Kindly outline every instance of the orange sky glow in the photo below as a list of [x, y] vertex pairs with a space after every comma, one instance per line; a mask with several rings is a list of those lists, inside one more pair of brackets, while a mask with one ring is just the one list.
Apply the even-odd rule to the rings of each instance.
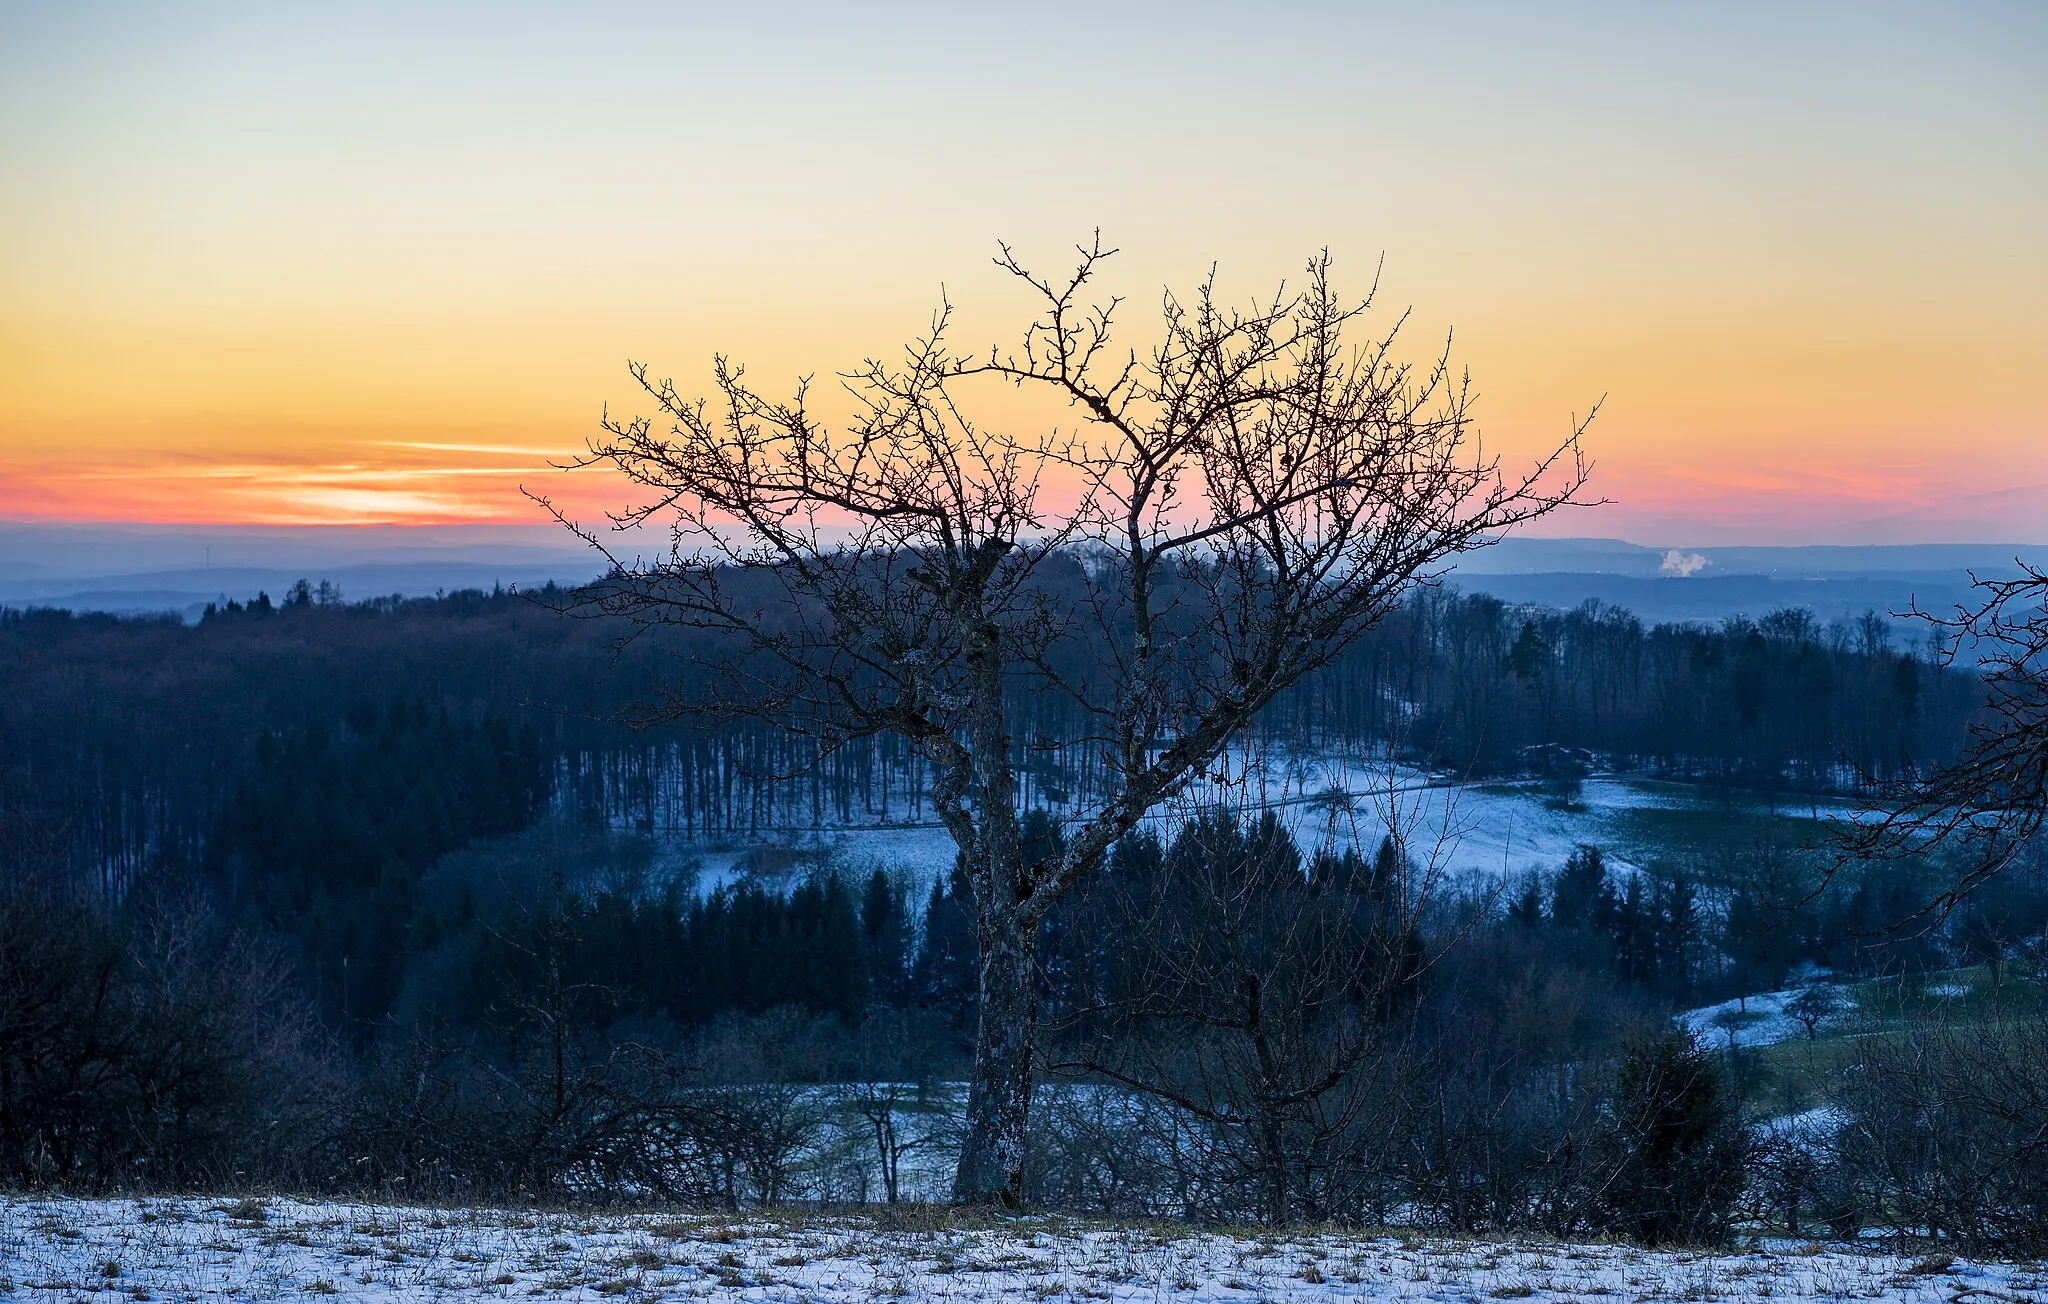
[[[1604, 397], [1588, 446], [1604, 506], [1549, 522], [1547, 532], [1656, 543], [2048, 541], [2048, 30], [2038, 5], [1938, 7], [1414, 6], [1108, 7], [977, 13], [918, 8], [591, 6], [17, 6], [0, 17], [0, 520], [216, 523], [530, 523], [543, 518], [522, 485], [589, 517], [625, 500], [616, 482], [552, 468], [583, 446], [605, 404], [634, 412], [627, 358], [702, 389], [719, 350], [774, 388], [900, 347], [949, 297], [962, 349], [1011, 340], [1030, 307], [988, 262], [1001, 238], [1050, 271], [1097, 225], [1121, 250], [1104, 283], [1141, 348], [1164, 286], [1186, 290], [1216, 263], [1227, 296], [1267, 292], [1327, 245], [1342, 283], [1362, 293], [1384, 256], [1380, 303], [1415, 310], [1405, 339], [1422, 360], [1450, 333], [1475, 382], [1485, 442], [1511, 463], [1535, 455]], [[988, 421], [1061, 419], [990, 394]]]

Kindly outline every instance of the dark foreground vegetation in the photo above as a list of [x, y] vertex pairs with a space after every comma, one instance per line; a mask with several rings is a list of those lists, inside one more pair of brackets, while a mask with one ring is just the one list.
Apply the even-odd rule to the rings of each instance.
[[[742, 838], [796, 825], [929, 816], [920, 762], [881, 739], [844, 750], [799, 783], [770, 783], [800, 743], [763, 730], [638, 733], [616, 718], [682, 669], [652, 640], [614, 658], [604, 632], [504, 594], [342, 605], [306, 592], [180, 624], [34, 613], [0, 616], [0, 1182], [93, 1191], [257, 1184], [505, 1200], [752, 1202], [898, 1198], [921, 1163], [944, 1148], [974, 1024], [976, 911], [962, 874], [917, 891], [895, 866], [762, 854], [724, 889], [700, 894], [674, 851], [674, 836]], [[1594, 847], [1498, 895], [1431, 878], [1428, 847], [1299, 845], [1268, 813], [1202, 810], [1119, 844], [1105, 872], [1062, 900], [1042, 928], [1038, 997], [1049, 1080], [1033, 1113], [1032, 1198], [1069, 1208], [1214, 1219], [1394, 1221], [1696, 1242], [1756, 1224], [1808, 1232], [1891, 1226], [1980, 1248], [2040, 1253], [2048, 1204], [2048, 1030], [2039, 996], [2048, 887], [2038, 850], [1947, 915], [1897, 926], [1936, 890], [1943, 867], [1898, 857], [1842, 872], [1823, 894], [1797, 832], [1751, 809], [1745, 794], [1834, 793], [1954, 752], [1976, 700], [1970, 680], [1890, 642], [1883, 621], [1822, 629], [1796, 611], [1716, 628], [1647, 628], [1615, 610], [1526, 611], [1427, 590], [1261, 717], [1269, 744], [1388, 755], [1476, 777], [1542, 777], [1560, 803], [1588, 763], [1689, 780], [1725, 802], [1716, 831], [1625, 871]], [[1820, 1028], [1862, 1009], [1859, 1035], [1751, 1050], [1673, 1033], [1672, 1012], [1806, 980]], [[1025, 756], [1032, 839], [1057, 844], [1065, 795], [1091, 782], [1085, 754], [1045, 746]], [[1976, 995], [1947, 1009], [1916, 994], [1962, 967]], [[1047, 740], [1074, 724], [1040, 701], [1020, 708]]]

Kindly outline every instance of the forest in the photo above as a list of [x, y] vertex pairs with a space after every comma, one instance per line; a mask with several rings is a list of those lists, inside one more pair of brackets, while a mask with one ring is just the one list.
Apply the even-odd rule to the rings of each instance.
[[[920, 1154], [946, 1145], [947, 1094], [972, 1046], [978, 947], [972, 885], [959, 870], [924, 884], [892, 864], [775, 848], [777, 831], [930, 819], [929, 775], [900, 743], [861, 739], [818, 760], [801, 737], [751, 725], [641, 727], [649, 696], [695, 690], [688, 638], [616, 643], [612, 627], [563, 617], [543, 593], [347, 601], [307, 583], [280, 599], [224, 604], [196, 624], [24, 610], [0, 614], [0, 1183], [115, 1191], [258, 1179], [289, 1188], [722, 1204], [899, 1197]], [[1597, 844], [1497, 887], [1430, 880], [1427, 847], [1304, 844], [1267, 810], [1217, 805], [1123, 838], [1102, 874], [1061, 900], [1041, 928], [1037, 999], [1048, 1078], [1028, 1183], [1054, 1206], [1231, 1221], [1392, 1221], [1697, 1243], [1724, 1240], [1739, 1222], [1834, 1229], [1909, 1219], [1976, 1247], [2039, 1248], [2043, 1155], [2010, 1151], [2026, 1110], [1948, 1122], [1971, 1145], [1931, 1154], [1912, 1093], [1997, 1092], [1994, 1069], [1940, 1020], [1842, 1052], [1867, 1068], [1827, 1104], [1849, 1122], [1822, 1146], [1756, 1124], [1814, 1100], [1780, 1056], [1672, 1031], [1674, 1012], [1796, 987], [1811, 999], [1808, 1035], [1859, 990], [1897, 1006], [1957, 967], [1988, 966], [2005, 1049], [2023, 1057], [2041, 1019], [2024, 995], [2047, 969], [2048, 871], [2037, 854], [1944, 917], [1912, 922], [1943, 867], [1923, 860], [1871, 863], [1812, 891], [1813, 853], [1754, 803], [1855, 799], [1868, 785], [1955, 754], [1982, 700], [1972, 675], [1897, 637], [1883, 617], [1823, 627], [1799, 610], [1708, 626], [1655, 626], [1596, 604], [1560, 613], [1423, 587], [1333, 663], [1280, 696], [1256, 723], [1266, 745], [1397, 761], [1452, 781], [1541, 782], [1560, 804], [1588, 772], [1640, 774], [1724, 801], [1740, 837], [1619, 870]], [[1027, 841], [1056, 848], [1065, 804], [1093, 778], [1055, 702], [1021, 696]], [[753, 846], [731, 878], [700, 890], [688, 847]], [[859, 1165], [818, 1159], [831, 1117]], [[1987, 1170], [2008, 1187], [1993, 1199], [1968, 1194]]]
[[[396, 820], [384, 852], [418, 867], [460, 841], [518, 827], [542, 810], [625, 833], [710, 840], [820, 824], [931, 819], [923, 758], [888, 735], [855, 740], [817, 761], [814, 742], [762, 724], [670, 730], [635, 728], [648, 696], [698, 693], [706, 673], [687, 630], [627, 642], [606, 622], [561, 619], [543, 594], [461, 592], [438, 598], [347, 601], [304, 582], [279, 602], [230, 603], [195, 624], [38, 610], [0, 610], [6, 700], [0, 704], [0, 777], [10, 809], [44, 813], [64, 826], [67, 862], [112, 900], [152, 865], [197, 865], [225, 855], [222, 838], [325, 837], [324, 831], [261, 833], [229, 812], [279, 802], [364, 800], [366, 821]], [[1572, 762], [1768, 793], [1842, 793], [1953, 754], [1981, 700], [1969, 673], [1939, 668], [1930, 648], [1902, 644], [1883, 615], [1823, 627], [1797, 608], [1715, 626], [1644, 626], [1627, 612], [1591, 604], [1569, 612], [1511, 608], [1486, 597], [1424, 587], [1324, 669], [1281, 696], [1255, 723], [1255, 740], [1299, 750], [1387, 754], [1456, 776], [1516, 775]], [[1084, 725], [1057, 696], [1019, 690], [1016, 749], [1026, 805], [1057, 809], [1096, 778], [1089, 748], [1061, 745]], [[403, 813], [365, 789], [347, 797], [322, 783], [407, 791]]]

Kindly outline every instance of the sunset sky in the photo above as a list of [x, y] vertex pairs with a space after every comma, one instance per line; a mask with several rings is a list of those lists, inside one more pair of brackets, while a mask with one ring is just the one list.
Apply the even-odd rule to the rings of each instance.
[[1554, 522], [1550, 532], [1663, 544], [2048, 540], [2048, 4], [1971, 5], [740, 5], [14, 4], [0, 7], [0, 520], [288, 523], [531, 521], [519, 483], [601, 505], [615, 490], [546, 468], [589, 436], [605, 401], [630, 407], [627, 358], [701, 388], [716, 350], [774, 386], [892, 349], [924, 326], [944, 287], [966, 346], [1010, 338], [1029, 307], [989, 264], [999, 238], [1050, 270], [1097, 225], [1121, 253], [1107, 283], [1134, 300], [1132, 343], [1163, 286], [1188, 287], [1215, 261], [1229, 295], [1267, 291], [1327, 245], [1347, 286], [1362, 292], [1384, 256], [1383, 303], [1414, 308], [1410, 345], [1423, 355], [1453, 326], [1490, 448], [1527, 456], [1606, 396], [1588, 443], [1605, 506]]

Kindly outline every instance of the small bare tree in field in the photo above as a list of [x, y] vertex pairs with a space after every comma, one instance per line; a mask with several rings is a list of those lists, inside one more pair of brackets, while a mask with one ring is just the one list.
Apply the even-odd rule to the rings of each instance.
[[[1300, 289], [1233, 312], [1204, 284], [1189, 301], [1166, 295], [1160, 342], [1144, 353], [1111, 345], [1119, 301], [1087, 297], [1107, 251], [1096, 240], [1065, 279], [1038, 278], [1005, 247], [997, 265], [1032, 291], [1041, 308], [1013, 351], [953, 352], [944, 308], [898, 364], [871, 360], [844, 379], [859, 414], [841, 431], [814, 417], [802, 384], [788, 400], [768, 398], [722, 356], [711, 402], [631, 368], [656, 415], [607, 421], [580, 465], [614, 468], [646, 495], [615, 526], [667, 525], [673, 545], [656, 564], [620, 564], [568, 604], [579, 613], [710, 632], [718, 689], [648, 703], [647, 722], [695, 716], [765, 718], [815, 738], [818, 752], [887, 731], [907, 739], [934, 766], [933, 803], [966, 863], [979, 914], [979, 1023], [956, 1200], [1018, 1200], [1033, 1070], [1035, 944], [1047, 911], [1152, 809], [1212, 763], [1273, 696], [1331, 660], [1449, 558], [1575, 500], [1585, 479], [1577, 424], [1559, 449], [1515, 477], [1477, 446], [1467, 385], [1442, 356], [1422, 371], [1395, 359], [1399, 324], [1354, 343], [1372, 303], [1340, 300], [1320, 256]], [[1065, 694], [1090, 725], [1057, 746], [1094, 749], [1106, 778], [1066, 827], [1058, 853], [1026, 862], [1020, 833], [1017, 773], [1029, 745], [1012, 730], [1012, 695], [1025, 688]], [[968, 411], [968, 390], [989, 380], [1047, 391], [1072, 405], [1074, 428], [1026, 435], [982, 425]]]

